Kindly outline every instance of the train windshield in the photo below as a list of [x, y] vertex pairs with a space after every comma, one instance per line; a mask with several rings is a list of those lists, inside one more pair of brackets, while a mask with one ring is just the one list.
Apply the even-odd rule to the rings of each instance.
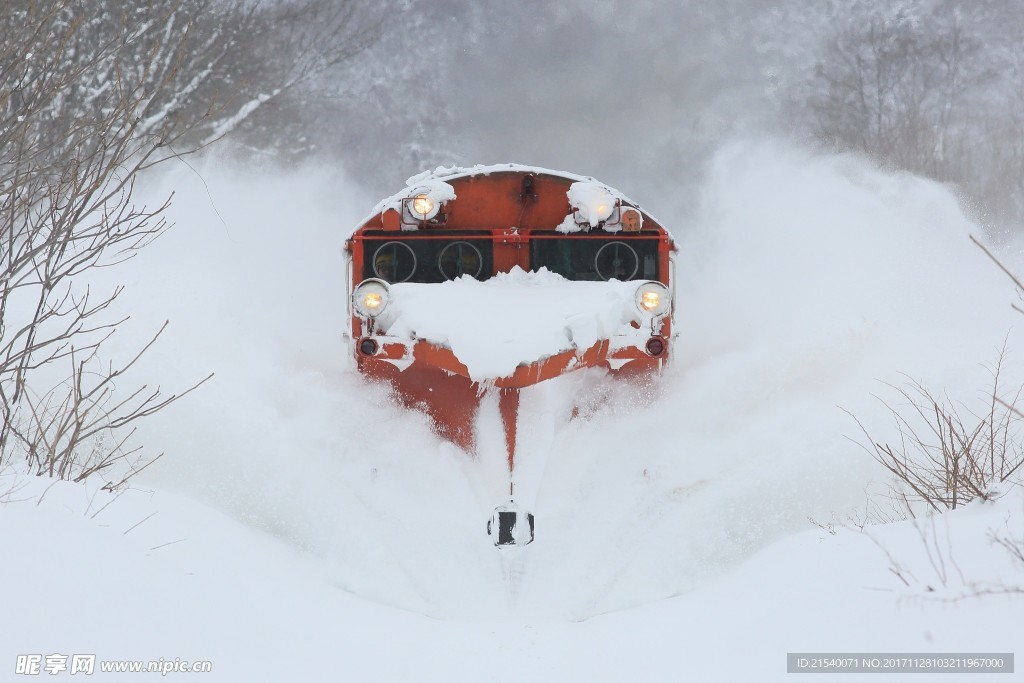
[[[490, 233], [479, 231], [437, 231], [428, 236], [383, 232], [366, 233], [364, 240], [363, 278], [378, 278], [390, 283], [438, 283], [467, 276], [480, 280], [489, 279], [495, 273], [494, 254], [494, 240]], [[566, 236], [553, 232], [528, 235], [529, 270], [536, 271], [543, 267], [568, 279], [577, 281], [638, 280], [660, 280], [657, 236], [582, 235]], [[527, 254], [523, 253], [514, 258], [522, 264]]]
[[535, 237], [531, 241], [531, 266], [534, 271], [543, 267], [568, 279], [581, 281], [634, 280], [659, 280], [657, 238], [616, 237], [600, 238], [586, 236], [564, 237]]
[[493, 253], [492, 242], [489, 238], [479, 239], [480, 235], [466, 232], [460, 232], [455, 235], [439, 239], [440, 236], [422, 237], [404, 237], [386, 234], [369, 236], [365, 243], [363, 278], [379, 278], [391, 283], [407, 282], [424, 283], [437, 283], [459, 278], [466, 275], [481, 280], [489, 279], [493, 271]]

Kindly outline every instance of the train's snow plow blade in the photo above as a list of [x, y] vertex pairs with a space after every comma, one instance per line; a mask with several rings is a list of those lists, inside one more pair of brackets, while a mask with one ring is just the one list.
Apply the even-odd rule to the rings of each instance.
[[533, 514], [520, 509], [513, 501], [506, 505], [498, 506], [494, 511], [487, 525], [487, 531], [492, 537], [496, 546], [500, 547], [515, 546], [525, 546], [534, 540], [535, 519]]

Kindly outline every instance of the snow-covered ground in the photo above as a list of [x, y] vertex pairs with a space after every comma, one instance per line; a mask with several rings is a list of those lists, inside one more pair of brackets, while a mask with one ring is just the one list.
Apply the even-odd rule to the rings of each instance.
[[[1012, 652], [1020, 647], [1021, 597], [996, 595], [950, 601], [963, 587], [955, 577], [946, 591], [933, 578], [915, 529], [906, 524], [876, 528], [868, 534], [846, 530], [833, 536], [814, 528], [779, 541], [680, 596], [579, 621], [506, 607], [468, 618], [439, 619], [351, 595], [320, 560], [208, 507], [168, 492], [129, 492], [114, 504], [78, 485], [27, 480], [0, 515], [0, 529], [7, 547], [3, 628], [5, 680], [14, 680], [15, 654], [97, 654], [98, 660], [212, 661], [211, 681], [245, 681], [358, 679], [367, 681], [534, 680], [784, 680], [787, 652]], [[1020, 531], [1024, 498], [1019, 493], [986, 510], [980, 506], [936, 521], [938, 533], [963, 572], [983, 579], [1014, 574], [1006, 559], [983, 542], [988, 525], [1005, 518]], [[920, 578], [941, 589], [935, 594], [901, 591], [879, 546], [900, 555]]]
[[0, 626], [0, 679], [13, 674], [16, 654], [96, 653], [99, 659], [211, 660], [210, 680], [778, 680], [786, 678], [786, 652], [1011, 652], [1020, 647], [1024, 596], [1008, 594], [962, 597], [997, 585], [1024, 586], [1024, 569], [988, 539], [991, 528], [1024, 540], [1024, 495], [1013, 489], [999, 504], [977, 505], [937, 519], [830, 532], [809, 522], [857, 516], [868, 496], [886, 492], [886, 478], [858, 445], [853, 413], [880, 438], [893, 437], [892, 418], [879, 399], [899, 399], [883, 382], [901, 383], [901, 372], [966, 403], [983, 399], [990, 364], [1009, 333], [1006, 386], [1023, 376], [1010, 284], [967, 239], [975, 231], [946, 190], [913, 177], [884, 175], [853, 159], [815, 157], [779, 145], [735, 145], [716, 157], [694, 220], [674, 227], [680, 249], [677, 364], [653, 387], [611, 385], [593, 373], [568, 376], [523, 392], [523, 408], [532, 428], [521, 432], [522, 501], [537, 515], [537, 541], [522, 551], [496, 552], [482, 527], [501, 497], [501, 448], [496, 405], [483, 406], [481, 452], [474, 460], [432, 434], [423, 416], [396, 408], [382, 389], [365, 386], [346, 364], [344, 288], [339, 239], [376, 200], [353, 192], [351, 180], [327, 168], [282, 172], [207, 164], [197, 175], [184, 167], [147, 192], [179, 190], [170, 214], [177, 226], [116, 275], [128, 286], [121, 303], [133, 316], [109, 352], [127, 353], [168, 317], [172, 325], [134, 373], [173, 392], [214, 371], [214, 380], [143, 425], [137, 441], [166, 454], [117, 501], [86, 487], [28, 479], [0, 478], [0, 494], [14, 487], [0, 513], [8, 560], [0, 574], [7, 590]]

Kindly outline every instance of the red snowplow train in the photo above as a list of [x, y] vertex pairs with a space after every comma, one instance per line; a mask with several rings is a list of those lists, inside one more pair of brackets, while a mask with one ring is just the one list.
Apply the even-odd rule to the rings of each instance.
[[[619, 378], [658, 373], [672, 355], [674, 243], [668, 231], [645, 211], [613, 189], [588, 177], [509, 164], [467, 169], [440, 169], [411, 178], [404, 190], [380, 203], [345, 242], [351, 326], [348, 335], [359, 372], [370, 380], [388, 382], [404, 405], [426, 411], [440, 435], [470, 453], [475, 453], [474, 420], [484, 394], [497, 392], [510, 476], [515, 468], [520, 389], [584, 368], [603, 368]], [[399, 283], [415, 283], [426, 288], [466, 277], [481, 281], [514, 271], [537, 272], [545, 269], [569, 281], [586, 281], [636, 289], [624, 331], [578, 346], [572, 340], [543, 357], [521, 358], [508, 374], [480, 379], [443, 340], [420, 337], [414, 333], [392, 334], [386, 313]], [[487, 527], [497, 546], [523, 545], [533, 540], [533, 517], [511, 502], [496, 509]]]

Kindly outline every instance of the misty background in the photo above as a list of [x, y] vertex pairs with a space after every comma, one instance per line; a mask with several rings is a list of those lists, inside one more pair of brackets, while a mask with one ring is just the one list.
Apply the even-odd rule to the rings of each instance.
[[289, 162], [314, 156], [341, 163], [375, 196], [386, 196], [414, 173], [437, 165], [516, 162], [592, 175], [621, 190], [670, 223], [689, 216], [706, 161], [725, 142], [739, 138], [783, 137], [826, 151], [850, 151], [865, 155], [887, 170], [905, 170], [953, 185], [974, 218], [997, 232], [1017, 223], [1024, 210], [1024, 91], [1021, 7], [1015, 0], [879, 0], [763, 3], [738, 0], [707, 2], [587, 0], [500, 2], [492, 0], [405, 0], [386, 7], [371, 2], [354, 16], [374, 28], [366, 48], [263, 108], [230, 137], [235, 144]]
[[[160, 134], [162, 148], [176, 155], [210, 147], [255, 164], [293, 164], [312, 161], [342, 166], [373, 196], [386, 196], [417, 172], [440, 165], [515, 162], [592, 175], [620, 189], [671, 224], [690, 215], [705, 163], [722, 144], [738, 139], [784, 138], [819, 150], [862, 153], [886, 170], [906, 170], [953, 186], [975, 219], [995, 231], [1006, 230], [1024, 215], [1024, 83], [1021, 10], [1018, 0], [870, 0], [681, 2], [673, 0], [565, 0], [561, 2], [472, 0], [87, 0], [12, 0], [2, 10], [8, 16], [0, 53], [0, 108], [10, 116], [35, 112], [41, 135], [63, 141], [71, 123], [98, 114], [113, 83], [144, 88], [142, 133]], [[59, 98], [39, 97], [44, 73], [67, 75], [73, 82]]]

